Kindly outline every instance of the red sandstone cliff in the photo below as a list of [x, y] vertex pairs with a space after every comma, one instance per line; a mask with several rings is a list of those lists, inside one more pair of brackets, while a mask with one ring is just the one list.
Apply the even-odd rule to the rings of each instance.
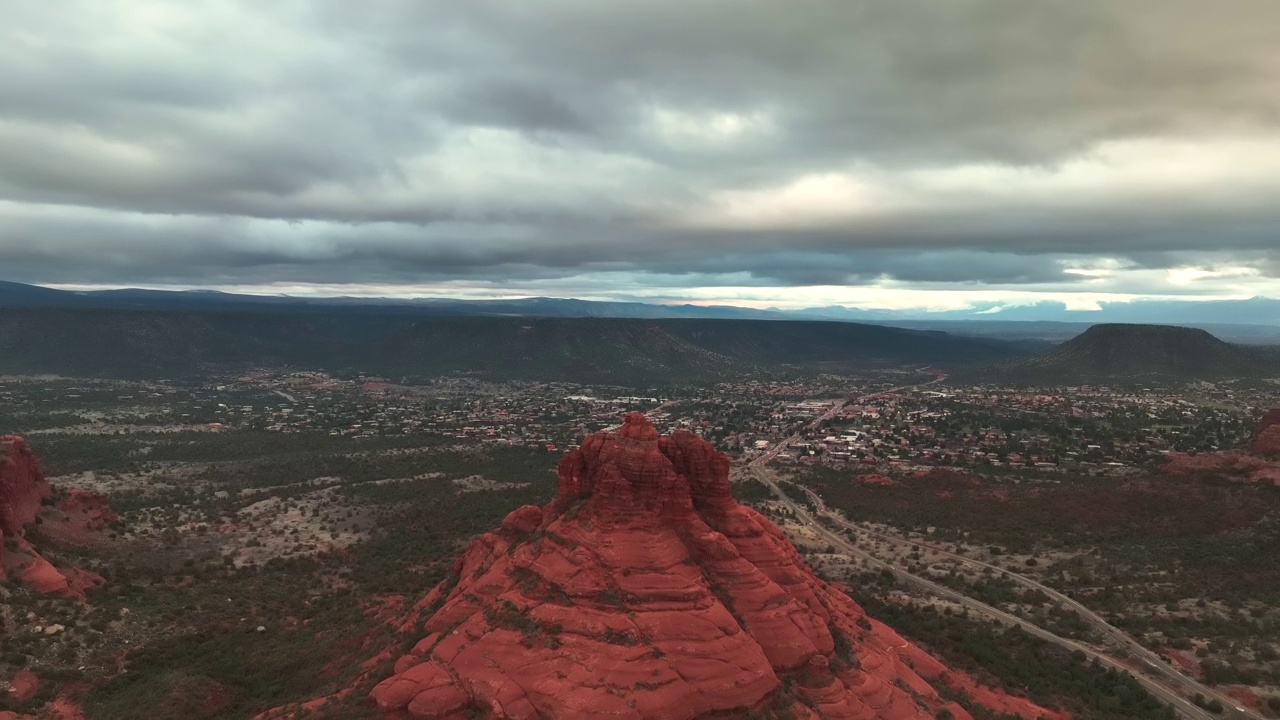
[[[101, 583], [101, 577], [81, 570], [60, 571], [44, 558], [26, 538], [26, 532], [42, 515], [44, 501], [54, 493], [45, 479], [39, 461], [21, 436], [7, 435], [0, 438], [0, 582], [14, 578], [40, 592], [59, 596], [83, 598], [85, 589]], [[83, 524], [86, 530], [98, 529], [115, 519], [104, 499], [94, 494], [72, 491], [53, 511], [67, 518], [76, 518], [76, 522], [50, 524], [51, 529], [67, 530]]]
[[1263, 415], [1246, 450], [1194, 454], [1172, 453], [1162, 470], [1167, 473], [1186, 475], [1205, 474], [1229, 477], [1241, 482], [1280, 485], [1280, 439], [1280, 409], [1274, 409]]
[[39, 462], [22, 437], [14, 435], [0, 436], [0, 531], [7, 536], [20, 536], [26, 527], [34, 523], [44, 499], [53, 493], [44, 477]]
[[1280, 409], [1273, 409], [1264, 416], [1255, 432], [1251, 445], [1251, 452], [1257, 455], [1273, 458], [1280, 458]]
[[687, 431], [661, 438], [642, 415], [629, 415], [619, 433], [598, 433], [564, 456], [559, 468], [560, 492], [545, 509], [527, 505], [511, 513], [498, 529], [474, 541], [454, 566], [451, 578], [418, 602], [400, 629], [420, 639], [371, 694], [378, 708], [392, 718], [461, 718], [475, 716], [513, 718], [643, 718], [686, 719], [783, 713], [799, 718], [936, 718], [944, 708], [957, 718], [971, 717], [958, 705], [942, 699], [936, 688], [945, 686], [996, 712], [1031, 718], [1055, 715], [1024, 700], [985, 688], [946, 667], [865, 614], [855, 602], [814, 575], [778, 527], [732, 498], [727, 477], [729, 460]]

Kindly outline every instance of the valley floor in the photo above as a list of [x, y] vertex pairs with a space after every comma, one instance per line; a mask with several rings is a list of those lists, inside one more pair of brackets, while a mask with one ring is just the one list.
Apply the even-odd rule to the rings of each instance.
[[[855, 528], [845, 535], [861, 551], [1068, 638], [1103, 648], [1107, 643], [1076, 614], [1010, 578], [1023, 575], [1077, 600], [1181, 671], [1264, 717], [1280, 717], [1280, 489], [1223, 477], [1155, 475], [1165, 451], [1211, 452], [1245, 443], [1257, 409], [1275, 401], [1274, 389], [1209, 388], [1137, 395], [958, 387], [923, 369], [852, 377], [830, 376], [788, 383], [747, 381], [708, 388], [629, 388], [447, 380], [406, 388], [367, 378], [341, 379], [317, 373], [262, 373], [195, 384], [20, 378], [0, 379], [0, 429], [27, 434], [54, 485], [106, 494], [119, 519], [99, 534], [66, 537], [37, 525], [28, 535], [56, 565], [83, 567], [107, 579], [85, 602], [45, 597], [12, 583], [0, 586], [0, 684], [30, 669], [40, 680], [33, 693], [0, 693], [0, 710], [34, 711], [63, 696], [95, 720], [138, 717], [239, 718], [349, 687], [369, 652], [393, 633], [387, 619], [444, 577], [462, 545], [522, 504], [544, 504], [553, 494], [559, 453], [590, 432], [615, 424], [624, 409], [652, 410], [656, 425], [690, 427], [738, 459], [736, 495], [788, 520], [745, 463], [771, 451], [796, 502], [820, 503]], [[839, 551], [800, 524], [788, 528], [814, 568], [840, 582], [869, 612], [955, 665], [1083, 718], [1167, 717], [1167, 709], [1132, 679], [904, 585], [869, 562]], [[367, 717], [368, 706], [356, 693], [326, 707], [332, 717]]]

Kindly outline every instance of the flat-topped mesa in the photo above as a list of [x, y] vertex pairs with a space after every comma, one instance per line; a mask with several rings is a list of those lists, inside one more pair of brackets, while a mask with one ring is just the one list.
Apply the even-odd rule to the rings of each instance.
[[463, 719], [692, 720], [748, 716], [810, 720], [932, 720], [937, 717], [972, 718], [952, 697], [962, 696], [991, 712], [1024, 718], [1062, 717], [1022, 699], [980, 686], [963, 673], [953, 672], [866, 614], [853, 600], [812, 573], [782, 532], [754, 509], [737, 504], [729, 490], [729, 459], [689, 431], [662, 438], [642, 415], [632, 413], [617, 432], [595, 433], [562, 459], [558, 497], [544, 508], [525, 506], [510, 513], [497, 529], [471, 542], [447, 579], [409, 609], [398, 625], [407, 638], [385, 656], [398, 657], [391, 672], [370, 693], [374, 704], [389, 718]]
[[1254, 454], [1270, 457], [1280, 457], [1280, 408], [1269, 410], [1261, 420], [1255, 431], [1250, 448]]

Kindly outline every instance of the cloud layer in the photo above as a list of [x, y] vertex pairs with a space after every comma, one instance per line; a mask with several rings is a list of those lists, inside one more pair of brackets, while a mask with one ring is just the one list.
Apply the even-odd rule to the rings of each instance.
[[652, 0], [645, 2], [450, 0], [175, 3], [12, 0], [0, 35], [0, 276], [9, 280], [85, 285], [326, 286], [388, 290], [517, 293], [553, 288], [561, 294], [715, 296], [714, 288], [758, 288], [761, 298], [853, 297], [872, 287], [904, 291], [1177, 295], [1280, 293], [1280, 54], [1274, 41], [1280, 6], [1270, 0], [1027, 3], [1017, 0], [863, 2], [859, 0]]

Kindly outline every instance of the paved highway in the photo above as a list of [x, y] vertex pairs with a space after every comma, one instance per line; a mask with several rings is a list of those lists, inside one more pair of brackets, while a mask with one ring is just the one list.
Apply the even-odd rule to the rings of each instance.
[[1014, 582], [1030, 589], [1038, 590], [1062, 605], [1074, 611], [1094, 629], [1119, 644], [1134, 658], [1144, 664], [1152, 673], [1164, 677], [1167, 681], [1190, 690], [1192, 695], [1199, 692], [1207, 699], [1217, 698], [1228, 711], [1223, 713], [1222, 717], [1262, 718], [1235, 704], [1234, 700], [1180, 672], [1119, 628], [1111, 625], [1084, 605], [1064, 594], [1031, 578], [988, 563], [944, 550], [935, 546], [885, 534], [849, 523], [831, 513], [820, 496], [807, 487], [795, 485], [807, 494], [820, 516], [832, 521], [844, 528], [864, 533], [888, 541], [922, 548], [971, 565], [991, 570]]
[[[1005, 624], [1020, 626], [1025, 631], [1070, 650], [1079, 651], [1103, 664], [1130, 674], [1151, 693], [1168, 704], [1185, 717], [1195, 720], [1212, 720], [1223, 717], [1259, 719], [1260, 717], [1172, 668], [1126, 634], [1110, 625], [1076, 601], [1031, 579], [988, 565], [1015, 580], [1021, 579], [1074, 610], [1100, 630], [1119, 641], [1140, 661], [1142, 668], [1129, 665], [1086, 645], [1060, 636], [926, 578], [915, 575], [881, 560], [858, 548], [840, 535], [831, 531], [782, 491], [774, 474], [766, 465], [780, 450], [797, 441], [805, 432], [816, 428], [840, 410], [848, 402], [859, 402], [900, 391], [912, 386], [901, 386], [838, 402], [804, 428], [753, 460], [749, 467], [754, 476], [768, 487], [779, 500], [792, 511], [797, 519], [806, 524], [831, 544], [875, 567], [889, 570], [897, 578]], [[1223, 714], [1212, 714], [1186, 699], [1197, 694], [1221, 700], [1225, 709]], [[859, 528], [835, 519], [841, 525], [892, 540], [900, 539]], [[821, 499], [804, 487], [822, 513], [826, 511]], [[928, 385], [940, 382], [947, 377], [942, 373]], [[947, 553], [965, 561], [978, 563], [968, 557]]]
[[1106, 665], [1131, 674], [1153, 694], [1176, 709], [1185, 717], [1195, 720], [1213, 720], [1219, 717], [1199, 708], [1179, 694], [1112, 658], [1088, 646], [1059, 636], [998, 609], [962, 594], [952, 589], [889, 564], [858, 548], [843, 537], [827, 529], [798, 504], [783, 493], [768, 469], [758, 465], [752, 465], [751, 470], [756, 478], [768, 486], [779, 500], [792, 511], [798, 520], [808, 525], [822, 538], [845, 553], [863, 560], [871, 567], [890, 570], [896, 578], [936, 595], [947, 598], [976, 613], [985, 615], [1003, 624], [1020, 626], [1023, 630], [1070, 650], [1078, 650]]

